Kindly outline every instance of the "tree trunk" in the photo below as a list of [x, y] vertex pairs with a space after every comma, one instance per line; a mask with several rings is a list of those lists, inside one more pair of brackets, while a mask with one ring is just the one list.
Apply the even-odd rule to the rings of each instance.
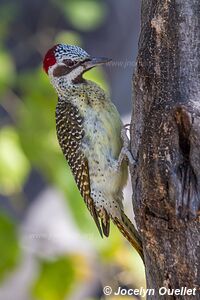
[[[134, 81], [134, 88], [135, 92], [133, 108], [131, 135], [131, 150], [137, 161], [136, 167], [131, 169], [133, 189], [133, 204], [138, 228], [142, 238], [144, 247], [147, 287], [155, 290], [155, 295], [146, 297], [149, 299], [200, 299], [200, 224], [199, 220], [200, 198], [200, 0], [142, 0], [141, 32], [140, 37], [136, 71]], [[159, 295], [159, 290], [162, 286], [168, 289], [179, 289], [184, 286], [190, 289], [198, 289], [192, 291], [193, 295], [177, 295], [178, 291], [173, 295]]]

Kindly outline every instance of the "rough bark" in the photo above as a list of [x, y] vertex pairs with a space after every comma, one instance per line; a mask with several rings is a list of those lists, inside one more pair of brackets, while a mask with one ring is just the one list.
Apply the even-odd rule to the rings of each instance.
[[133, 203], [137, 225], [141, 234], [144, 247], [147, 287], [155, 289], [156, 294], [147, 299], [200, 299], [200, 291], [193, 296], [181, 296], [177, 295], [169, 296], [161, 296], [158, 292], [160, 287], [166, 287], [170, 289], [183, 287], [200, 289], [200, 221], [199, 217], [200, 201], [200, 4], [199, 0], [142, 0], [142, 9], [141, 30], [136, 70], [134, 80], [134, 94], [131, 136], [131, 149], [137, 161], [137, 166], [131, 169], [133, 189]]

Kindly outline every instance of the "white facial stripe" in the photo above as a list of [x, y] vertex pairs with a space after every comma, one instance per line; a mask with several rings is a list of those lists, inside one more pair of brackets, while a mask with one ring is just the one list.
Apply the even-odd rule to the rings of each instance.
[[74, 81], [84, 70], [84, 67], [80, 65], [80, 66], [74, 69], [66, 75], [65, 76], [67, 81], [70, 82]]

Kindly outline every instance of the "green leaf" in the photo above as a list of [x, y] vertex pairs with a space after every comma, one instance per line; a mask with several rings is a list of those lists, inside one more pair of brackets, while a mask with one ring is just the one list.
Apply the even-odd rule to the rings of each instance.
[[73, 45], [81, 46], [81, 39], [80, 35], [76, 32], [72, 31], [62, 31], [56, 36], [55, 43], [55, 44], [62, 43]]
[[36, 166], [41, 167], [46, 173], [48, 176], [49, 169], [53, 163], [53, 158], [57, 159], [59, 149], [58, 147], [55, 130], [55, 109], [57, 97], [50, 85], [48, 78], [42, 71], [42, 69], [39, 69], [34, 72], [24, 74], [20, 76], [18, 85], [21, 89], [22, 96], [24, 105], [19, 108], [19, 120], [18, 129], [23, 149], [30, 161]]
[[9, 194], [19, 192], [29, 172], [30, 167], [28, 161], [21, 148], [18, 135], [16, 131], [13, 127], [5, 127], [0, 130], [0, 187], [1, 191], [5, 194]]
[[5, 215], [1, 212], [0, 215], [0, 280], [1, 280], [7, 275], [8, 271], [10, 271], [15, 267], [17, 262], [19, 258], [20, 250], [19, 252], [19, 247], [17, 239], [17, 235], [14, 224], [11, 221], [9, 217]]
[[20, 6], [15, 3], [11, 1], [6, 1], [4, 4], [2, 0], [1, 4], [0, 15], [1, 24], [0, 29], [0, 35], [1, 39], [0, 41], [3, 45], [4, 39], [6, 39], [7, 38], [9, 33], [10, 27], [11, 22], [15, 19], [19, 12], [19, 8]]
[[15, 70], [13, 62], [11, 56], [7, 53], [1, 49], [0, 50], [0, 88], [0, 94], [1, 94], [12, 85], [13, 82], [15, 77]]
[[75, 278], [75, 272], [73, 262], [70, 258], [66, 257], [61, 257], [53, 261], [41, 261], [40, 269], [40, 273], [38, 278], [34, 284], [32, 289], [32, 293], [36, 299], [45, 300], [59, 300], [66, 299], [66, 295], [70, 294]]
[[106, 6], [103, 2], [99, 1], [91, 0], [69, 0], [65, 2], [64, 3], [64, 11], [66, 14], [67, 19], [71, 22], [72, 25], [78, 29], [83, 31], [94, 30], [102, 24], [104, 19], [106, 15]]

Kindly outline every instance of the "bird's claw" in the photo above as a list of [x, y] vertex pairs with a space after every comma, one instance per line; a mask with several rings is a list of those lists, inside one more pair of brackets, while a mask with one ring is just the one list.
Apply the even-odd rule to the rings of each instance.
[[123, 126], [121, 132], [121, 137], [123, 142], [123, 146], [119, 155], [119, 157], [117, 163], [115, 167], [116, 172], [119, 172], [120, 170], [121, 165], [124, 159], [128, 161], [130, 165], [134, 166], [136, 165], [136, 161], [133, 156], [130, 150], [130, 141], [127, 135], [126, 131], [128, 126], [130, 127], [130, 124], [127, 124]]
[[123, 159], [127, 159], [130, 165], [135, 165], [136, 163], [136, 161], [133, 156], [130, 150], [130, 141], [127, 135], [127, 128], [128, 126], [130, 131], [130, 128], [131, 124], [125, 124], [122, 128], [121, 133], [121, 137], [123, 142], [123, 146], [119, 157], [118, 161], [121, 161], [122, 164]]

